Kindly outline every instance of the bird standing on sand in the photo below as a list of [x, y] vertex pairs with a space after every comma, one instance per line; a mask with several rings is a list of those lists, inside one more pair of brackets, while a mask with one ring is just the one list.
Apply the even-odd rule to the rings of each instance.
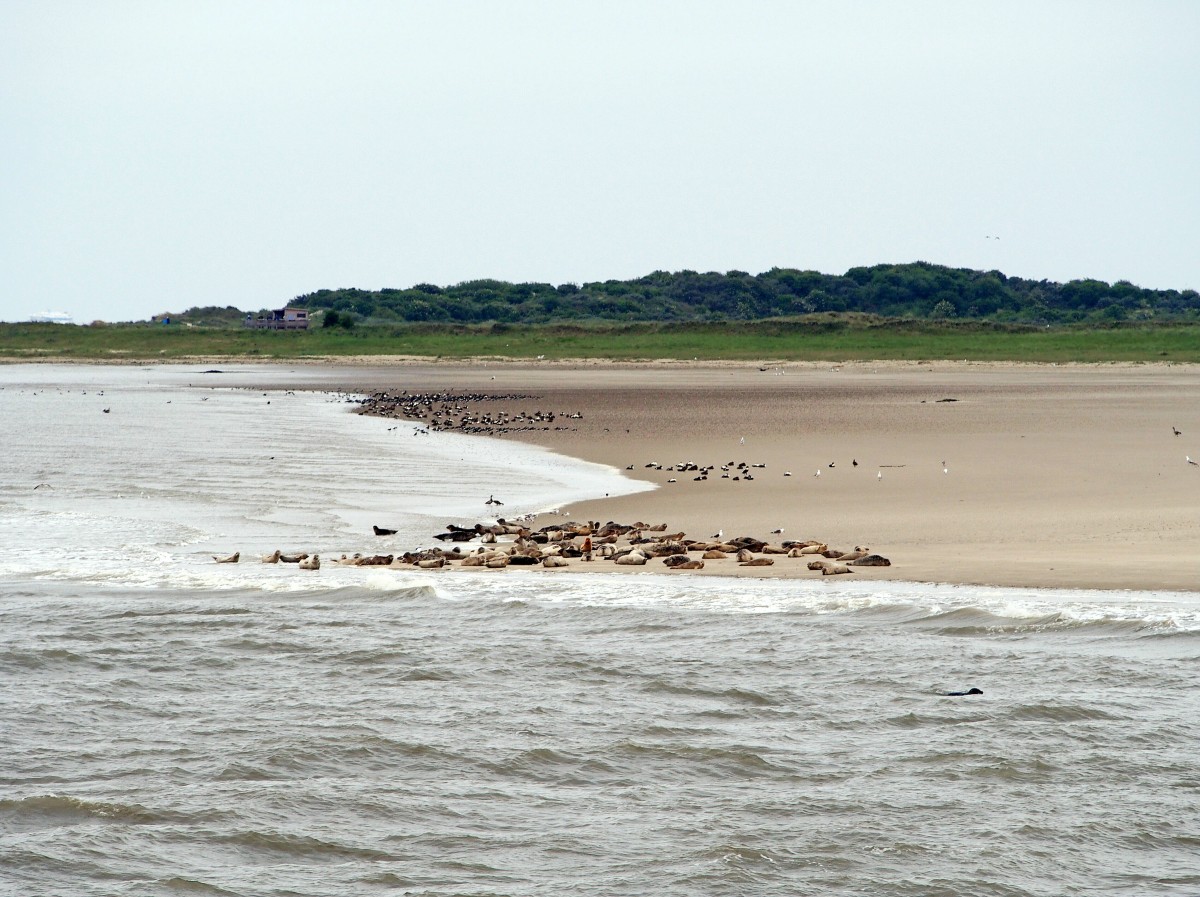
[[1176, 428], [1177, 427], [1172, 426], [1173, 433], [1177, 437], [1181, 435], [1181, 431]]
[[878, 471], [877, 474], [877, 480], [882, 480], [882, 471]]
[[1200, 466], [1197, 461], [1190, 458], [1190, 456], [1184, 456], [1188, 464], [1194, 466]]

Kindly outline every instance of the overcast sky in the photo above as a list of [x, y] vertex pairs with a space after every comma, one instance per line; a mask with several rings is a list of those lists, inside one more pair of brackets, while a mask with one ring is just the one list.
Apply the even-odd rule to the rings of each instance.
[[195, 306], [280, 307], [297, 295], [323, 288], [445, 285], [482, 277], [560, 283], [637, 277], [655, 270], [762, 271], [778, 266], [841, 273], [852, 266], [920, 260], [1057, 281], [1088, 277], [1158, 288], [1200, 288], [1200, 2], [657, 2], [389, 0], [185, 2], [0, 0], [0, 319], [21, 321], [42, 310], [66, 311], [78, 322], [132, 320]]

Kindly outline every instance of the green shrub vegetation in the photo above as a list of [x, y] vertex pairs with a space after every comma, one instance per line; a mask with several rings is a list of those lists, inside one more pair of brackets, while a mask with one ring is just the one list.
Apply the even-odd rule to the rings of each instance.
[[326, 289], [296, 297], [291, 304], [317, 311], [351, 312], [366, 323], [544, 323], [587, 320], [641, 322], [743, 321], [803, 316], [823, 312], [853, 312], [896, 318], [977, 320], [1001, 323], [1051, 324], [1180, 321], [1200, 321], [1200, 294], [1193, 290], [1149, 290], [1123, 280], [1113, 284], [1091, 279], [1060, 283], [1009, 277], [998, 271], [977, 271], [918, 262], [853, 268], [841, 275], [777, 268], [754, 276], [743, 272], [658, 272], [633, 280], [577, 284], [511, 283], [495, 280], [475, 280], [444, 287], [421, 283], [406, 289]]

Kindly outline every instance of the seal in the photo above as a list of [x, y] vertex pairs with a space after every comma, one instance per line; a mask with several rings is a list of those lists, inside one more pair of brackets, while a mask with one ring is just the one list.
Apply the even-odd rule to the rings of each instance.
[[848, 566], [841, 564], [833, 564], [827, 563], [821, 566], [821, 575], [828, 575], [849, 574], [854, 572]]
[[869, 554], [848, 562], [852, 566], [891, 566], [890, 560], [878, 554]]
[[956, 691], [942, 692], [943, 696], [958, 696], [981, 695], [983, 694], [982, 690], [976, 687], [975, 687], [962, 691]]

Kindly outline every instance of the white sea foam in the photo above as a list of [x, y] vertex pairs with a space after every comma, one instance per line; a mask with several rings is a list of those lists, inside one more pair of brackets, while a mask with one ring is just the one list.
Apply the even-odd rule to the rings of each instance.
[[930, 620], [964, 611], [978, 611], [981, 618], [967, 618], [963, 625], [986, 626], [1064, 627], [1111, 622], [1200, 632], [1200, 598], [1192, 593], [1018, 589], [898, 582], [831, 582], [825, 579], [767, 580], [718, 577], [665, 577], [654, 574], [554, 573], [512, 570], [502, 576], [444, 576], [436, 580], [440, 595], [508, 601], [516, 593], [524, 600], [542, 603], [621, 608], [659, 608], [706, 614], [861, 614], [877, 611], [891, 611], [887, 618], [890, 622]]

